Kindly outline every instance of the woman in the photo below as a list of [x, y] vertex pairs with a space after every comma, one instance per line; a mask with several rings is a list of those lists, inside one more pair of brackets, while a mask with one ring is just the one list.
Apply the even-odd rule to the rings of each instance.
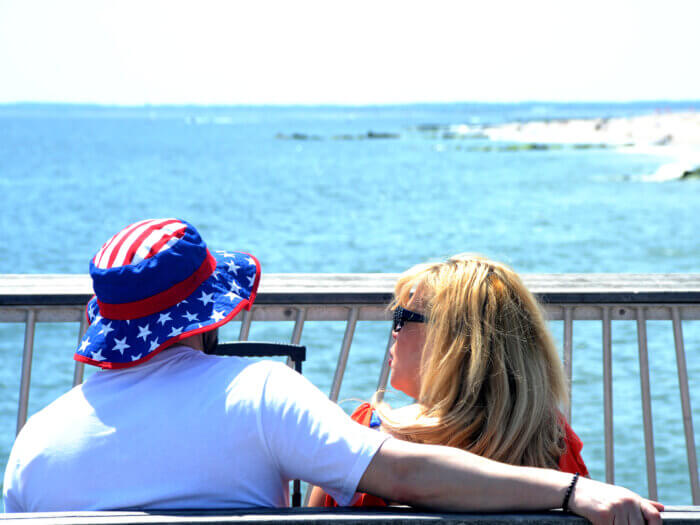
[[[394, 411], [384, 404], [362, 404], [352, 416], [364, 425], [376, 426], [398, 438], [410, 441], [457, 447], [498, 461], [519, 465], [552, 468], [587, 475], [588, 471], [579, 453], [582, 445], [559, 410], [568, 403], [566, 381], [557, 352], [537, 302], [514, 271], [503, 264], [475, 255], [461, 254], [439, 263], [417, 265], [403, 274], [395, 286], [393, 335], [395, 342], [391, 350], [391, 386], [416, 399], [417, 403]], [[309, 502], [313, 506], [333, 506], [333, 500], [316, 487]], [[384, 504], [378, 499], [363, 494], [356, 504], [365, 505]]]

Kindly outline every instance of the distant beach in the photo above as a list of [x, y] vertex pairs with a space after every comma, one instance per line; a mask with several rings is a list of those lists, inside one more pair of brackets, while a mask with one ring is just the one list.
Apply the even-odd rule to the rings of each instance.
[[[430, 139], [488, 139], [493, 141], [572, 145], [631, 146], [647, 147], [656, 146], [700, 151], [700, 111], [686, 111], [678, 112], [664, 111], [648, 114], [629, 116], [582, 118], [513, 119], [500, 122], [482, 123], [478, 117], [464, 123], [421, 123], [406, 129], [374, 129], [357, 134], [339, 131], [328, 135], [298, 131], [292, 133], [278, 132], [275, 138], [287, 140], [351, 140], [374, 139], [382, 140], [408, 138], [415, 135]], [[224, 117], [210, 117], [203, 121], [188, 119], [191, 123], [223, 123]]]
[[[655, 155], [669, 158], [671, 162], [664, 163], [653, 172], [639, 175], [640, 179], [649, 182], [660, 182], [677, 179], [700, 178], [700, 111], [657, 111], [653, 113], [627, 116], [584, 118], [513, 119], [503, 122], [481, 123], [478, 118], [466, 123], [421, 123], [405, 129], [373, 129], [359, 133], [334, 132], [326, 135], [296, 131], [292, 133], [278, 132], [274, 137], [279, 140], [310, 141], [419, 140], [457, 142], [453, 149], [470, 152], [521, 152], [564, 149], [579, 149], [614, 148], [637, 154]], [[440, 151], [445, 148], [445, 144], [439, 144], [435, 147]]]
[[530, 142], [572, 144], [599, 144], [629, 146], [665, 146], [700, 151], [700, 112], [689, 112], [675, 113], [668, 112], [620, 118], [558, 119], [534, 121], [522, 123], [515, 122], [501, 125], [483, 127], [481, 131], [492, 140]]
[[635, 153], [670, 155], [675, 161], [661, 165], [654, 173], [641, 175], [641, 180], [652, 182], [661, 182], [678, 179], [693, 178], [700, 178], [700, 112], [660, 112], [652, 114], [621, 118], [557, 119], [505, 124], [481, 128], [480, 132], [491, 140], [524, 143], [531, 146], [542, 145], [568, 145], [576, 147], [607, 146], [628, 148]]

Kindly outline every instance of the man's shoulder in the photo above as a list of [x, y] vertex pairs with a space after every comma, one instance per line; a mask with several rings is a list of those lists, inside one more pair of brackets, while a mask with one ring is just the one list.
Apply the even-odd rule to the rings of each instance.
[[245, 375], [266, 376], [273, 376], [276, 378], [297, 378], [301, 377], [298, 373], [288, 366], [285, 363], [266, 359], [260, 360], [250, 360], [243, 358], [244, 361], [250, 361], [245, 363], [240, 373]]
[[82, 391], [83, 384], [74, 387], [49, 403], [49, 404], [39, 410], [30, 417], [26, 422], [22, 430], [30, 430], [36, 427], [41, 427], [47, 425], [53, 425], [58, 422], [63, 423], [64, 413], [72, 413], [75, 406], [85, 399]]
[[82, 396], [80, 384], [59, 397], [29, 417], [18, 434], [13, 444], [12, 453], [14, 460], [20, 463], [26, 463], [36, 456], [55, 439], [58, 432], [66, 427], [71, 418], [76, 416]]
[[261, 360], [231, 357], [218, 357], [219, 362], [208, 371], [215, 374], [218, 379], [214, 379], [208, 375], [206, 379], [211, 388], [223, 388], [229, 398], [233, 397], [239, 399], [264, 397], [266, 391], [268, 395], [276, 396], [281, 390], [287, 393], [300, 381], [305, 381], [300, 375], [284, 363], [268, 360]]
[[252, 361], [239, 372], [234, 381], [238, 383], [244, 383], [260, 387], [262, 391], [267, 392], [266, 396], [275, 396], [279, 393], [283, 391], [285, 396], [299, 386], [300, 382], [305, 383], [306, 380], [299, 374], [284, 363], [268, 360], [258, 360]]

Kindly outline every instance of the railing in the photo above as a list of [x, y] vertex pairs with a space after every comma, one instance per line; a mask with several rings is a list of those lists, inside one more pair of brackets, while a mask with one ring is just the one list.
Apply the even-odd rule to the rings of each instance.
[[[56, 512], [0, 514], [0, 521], [5, 525], [54, 525], [58, 524], [95, 525], [181, 525], [185, 524], [228, 525], [405, 525], [409, 523], [413, 525], [507, 525], [515, 523], [519, 525], [582, 525], [590, 522], [581, 517], [557, 511], [521, 513], [442, 513], [422, 511], [404, 507], [382, 508], [323, 508], [211, 510], [159, 511]], [[662, 522], [677, 525], [697, 525], [700, 521], [700, 507], [679, 507], [666, 507], [661, 514]]]
[[[700, 488], [682, 321], [700, 320], [700, 275], [662, 274], [639, 275], [633, 274], [532, 274], [523, 276], [525, 283], [543, 303], [549, 320], [563, 321], [563, 358], [565, 371], [571, 385], [574, 321], [589, 320], [602, 321], [605, 458], [606, 482], [614, 482], [612, 378], [612, 354], [611, 325], [614, 320], [636, 321], [648, 492], [652, 499], [658, 499], [651, 402], [646, 324], [648, 320], [664, 320], [672, 323], [691, 493], [693, 505], [700, 505]], [[332, 400], [337, 401], [357, 323], [361, 321], [390, 320], [386, 309], [397, 274], [271, 274], [263, 277], [256, 306], [242, 318], [239, 339], [247, 340], [252, 321], [292, 321], [294, 325], [290, 339], [292, 343], [299, 343], [305, 323], [309, 321], [345, 321], [345, 330], [329, 395]], [[40, 322], [79, 322], [78, 339], [85, 329], [84, 306], [91, 296], [91, 285], [88, 276], [0, 275], [0, 322], [20, 322], [26, 324], [17, 417], [17, 432], [26, 420], [29, 394], [35, 326]], [[384, 361], [377, 380], [378, 390], [386, 386], [388, 375], [388, 353], [392, 339], [387, 328], [388, 339]], [[76, 362], [73, 383], [78, 385], [83, 379], [83, 365]]]

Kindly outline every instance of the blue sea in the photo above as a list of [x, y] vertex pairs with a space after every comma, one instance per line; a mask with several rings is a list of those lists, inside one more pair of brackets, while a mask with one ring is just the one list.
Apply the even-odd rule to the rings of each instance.
[[[657, 112], [700, 110], [700, 102], [657, 102], [620, 104], [441, 104], [353, 107], [124, 107], [26, 104], [0, 107], [0, 273], [87, 273], [89, 259], [106, 239], [128, 223], [147, 217], [181, 217], [195, 224], [211, 247], [247, 251], [259, 257], [265, 273], [400, 272], [414, 264], [463, 252], [478, 252], [506, 262], [520, 272], [565, 273], [606, 272], [697, 273], [700, 250], [700, 180], [653, 182], [646, 176], [676, 160], [672, 149], [652, 153], [613, 146], [537, 148], [491, 142], [481, 134], [454, 137], [451, 128], [548, 119], [626, 117]], [[659, 496], [666, 504], [691, 504], [671, 323], [654, 321], [648, 327]], [[646, 494], [635, 324], [620, 322], [613, 325], [616, 482]], [[573, 426], [585, 442], [583, 453], [594, 478], [604, 479], [601, 323], [585, 322], [574, 326]], [[42, 323], [37, 329], [30, 407], [32, 414], [70, 388], [78, 326]], [[24, 327], [6, 322], [0, 328], [0, 470], [4, 468], [14, 436]], [[340, 399], [368, 399], [374, 391], [388, 335], [388, 323], [359, 324]], [[301, 341], [310, 348], [304, 374], [328, 393], [344, 329], [343, 323], [307, 323]], [[700, 320], [683, 322], [697, 448], [700, 423]], [[251, 339], [288, 340], [292, 327], [284, 323], [253, 324]], [[562, 324], [552, 322], [553, 335], [561, 342]], [[392, 392], [387, 398], [396, 405], [409, 400]], [[223, 338], [236, 336], [235, 322]], [[355, 402], [342, 404], [349, 411]]]

